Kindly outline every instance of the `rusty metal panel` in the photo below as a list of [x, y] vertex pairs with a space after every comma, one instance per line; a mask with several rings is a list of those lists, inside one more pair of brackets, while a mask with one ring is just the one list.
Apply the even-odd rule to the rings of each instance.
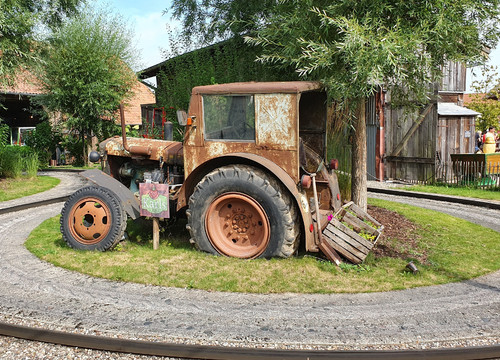
[[298, 183], [299, 179], [298, 156], [298, 151], [283, 151], [257, 148], [255, 143], [216, 142], [206, 141], [204, 147], [189, 147], [189, 156], [185, 157], [184, 165], [185, 177], [189, 176], [199, 165], [222, 156], [238, 153], [246, 153], [259, 155], [271, 161], [276, 164], [289, 174], [295, 183]]
[[117, 195], [123, 205], [125, 210], [132, 219], [137, 219], [140, 215], [140, 208], [138, 199], [136, 198], [130, 190], [117, 180], [97, 169], [91, 169], [79, 174], [84, 177], [98, 185], [106, 188], [110, 190]]
[[188, 115], [192, 120], [192, 125], [186, 126], [184, 134], [184, 144], [186, 147], [197, 146], [203, 146], [203, 115], [202, 96], [193, 94], [190, 100]]
[[178, 142], [154, 139], [136, 138], [127, 138], [127, 141], [130, 151], [124, 150], [123, 141], [121, 137], [115, 137], [106, 141], [105, 148], [108, 155], [111, 155], [125, 157], [134, 157], [139, 156], [158, 161], [162, 158], [166, 162], [170, 164], [181, 165], [183, 164], [183, 148], [182, 143]]
[[257, 131], [256, 142], [257, 146], [265, 149], [288, 150], [297, 150], [298, 135], [297, 112], [297, 96], [293, 94], [261, 94], [255, 95], [256, 117], [256, 125]]

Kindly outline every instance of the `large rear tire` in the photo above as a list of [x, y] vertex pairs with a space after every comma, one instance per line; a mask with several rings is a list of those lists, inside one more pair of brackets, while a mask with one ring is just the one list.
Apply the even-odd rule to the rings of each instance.
[[60, 227], [63, 238], [68, 245], [73, 248], [83, 250], [93, 250], [104, 251], [112, 248], [123, 238], [126, 227], [127, 215], [118, 197], [110, 190], [106, 188], [97, 186], [91, 186], [80, 189], [70, 196], [62, 209], [60, 221]]
[[216, 169], [205, 176], [196, 187], [189, 201], [189, 208], [186, 213], [188, 218], [188, 228], [193, 242], [199, 250], [214, 254], [247, 259], [255, 258], [288, 257], [292, 255], [297, 251], [300, 233], [296, 208], [289, 195], [280, 183], [262, 170], [253, 167], [242, 165], [234, 165]]

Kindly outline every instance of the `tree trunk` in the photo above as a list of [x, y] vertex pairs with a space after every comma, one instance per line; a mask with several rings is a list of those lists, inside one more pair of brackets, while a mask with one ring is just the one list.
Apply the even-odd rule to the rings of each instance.
[[353, 141], [352, 154], [352, 171], [351, 194], [352, 201], [366, 211], [367, 207], [367, 168], [366, 164], [367, 160], [366, 131], [366, 109], [365, 100], [361, 99], [356, 110], [355, 128]]
[[86, 138], [84, 130], [82, 129], [81, 135], [82, 137], [82, 148], [83, 164], [84, 166], [88, 166], [88, 157], [86, 153], [87, 147]]

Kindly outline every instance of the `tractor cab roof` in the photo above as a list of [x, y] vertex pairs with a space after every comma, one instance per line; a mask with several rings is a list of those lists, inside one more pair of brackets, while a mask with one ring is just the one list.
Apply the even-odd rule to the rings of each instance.
[[192, 91], [192, 95], [205, 94], [247, 94], [286, 93], [299, 93], [319, 90], [323, 88], [319, 82], [305, 81], [290, 81], [288, 82], [244, 82], [221, 84], [201, 86], [194, 87]]

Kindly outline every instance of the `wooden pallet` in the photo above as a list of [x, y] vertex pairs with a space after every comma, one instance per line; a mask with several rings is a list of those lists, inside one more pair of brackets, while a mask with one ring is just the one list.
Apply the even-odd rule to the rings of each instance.
[[[379, 222], [357, 206], [351, 202], [343, 206], [328, 223], [322, 234], [323, 236], [324, 247], [332, 248], [343, 256], [352, 263], [357, 264], [363, 262], [366, 257], [376, 243], [384, 227]], [[373, 239], [367, 239], [359, 234], [363, 233], [370, 235]]]

